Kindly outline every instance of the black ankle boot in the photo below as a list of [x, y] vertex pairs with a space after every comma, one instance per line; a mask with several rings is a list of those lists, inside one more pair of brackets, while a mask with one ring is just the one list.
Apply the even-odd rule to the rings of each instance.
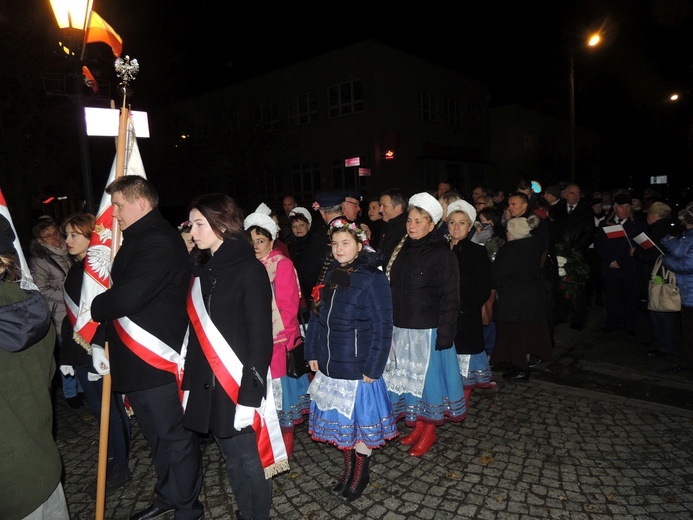
[[336, 485], [333, 487], [332, 492], [337, 495], [341, 495], [346, 487], [347, 483], [351, 480], [353, 475], [356, 457], [354, 448], [349, 450], [343, 450], [344, 464], [344, 471]]
[[369, 458], [371, 457], [362, 454], [356, 453], [356, 458], [354, 466], [353, 476], [347, 484], [343, 492], [342, 498], [348, 502], [355, 500], [360, 497], [362, 493], [367, 486], [370, 480], [369, 469]]

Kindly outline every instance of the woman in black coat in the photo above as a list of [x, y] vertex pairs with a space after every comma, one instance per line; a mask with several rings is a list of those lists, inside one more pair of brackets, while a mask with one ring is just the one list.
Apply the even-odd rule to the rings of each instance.
[[546, 318], [548, 307], [548, 293], [542, 278], [541, 260], [544, 248], [530, 233], [532, 228], [538, 226], [540, 217], [533, 215], [527, 218], [517, 217], [509, 220], [507, 226], [507, 242], [500, 249], [492, 266], [493, 288], [497, 290], [493, 313], [497, 326], [497, 335], [496, 344], [490, 360], [492, 364], [510, 362], [511, 369], [502, 377], [506, 380], [520, 382], [529, 382], [529, 371], [528, 356], [533, 353], [545, 360], [552, 360], [551, 340]]
[[451, 202], [447, 209], [447, 223], [448, 233], [447, 238], [458, 262], [460, 279], [460, 307], [457, 319], [457, 331], [455, 339], [455, 347], [462, 377], [467, 405], [472, 389], [477, 388], [486, 388], [495, 387], [485, 348], [482, 314], [482, 307], [491, 295], [491, 263], [485, 247], [471, 241], [469, 234], [476, 216], [476, 211], [469, 203], [463, 200]]
[[[191, 254], [191, 267], [194, 278], [188, 299], [188, 313], [192, 321], [182, 388], [189, 391], [184, 421], [185, 428], [202, 433], [212, 432], [224, 458], [229, 479], [241, 518], [269, 519], [272, 490], [270, 477], [289, 468], [274, 403], [269, 366], [273, 351], [272, 324], [272, 291], [265, 267], [257, 258], [243, 227], [242, 209], [229, 197], [222, 194], [201, 195], [192, 203], [189, 218], [196, 247]], [[270, 447], [257, 442], [269, 435]]]

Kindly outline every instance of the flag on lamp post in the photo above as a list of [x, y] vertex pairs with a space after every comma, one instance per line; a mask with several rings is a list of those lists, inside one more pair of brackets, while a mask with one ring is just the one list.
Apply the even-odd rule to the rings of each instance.
[[14, 240], [13, 244], [17, 254], [17, 258], [20, 263], [22, 274], [21, 287], [28, 290], [39, 290], [35, 284], [23, 252], [20, 241], [5, 199], [1, 189], [0, 190], [0, 213], [8, 222], [14, 236]]
[[90, 15], [89, 24], [85, 32], [84, 44], [101, 42], [110, 46], [115, 57], [118, 57], [122, 54], [123, 40], [107, 22], [97, 13], [92, 10]]
[[[98, 326], [91, 318], [91, 303], [96, 296], [106, 291], [110, 286], [111, 253], [113, 234], [113, 209], [110, 196], [105, 190], [96, 217], [96, 221], [85, 260], [84, 275], [80, 299], [80, 306], [74, 329], [75, 333], [74, 340], [86, 347], [89, 346]], [[131, 120], [129, 124], [125, 175], [138, 175], [147, 178], [135, 136], [134, 127]], [[113, 162], [106, 186], [116, 179], [116, 158]]]

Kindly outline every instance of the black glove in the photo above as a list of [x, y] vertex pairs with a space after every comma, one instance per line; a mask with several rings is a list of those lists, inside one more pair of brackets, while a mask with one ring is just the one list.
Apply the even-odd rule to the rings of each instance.
[[436, 343], [435, 348], [436, 351], [440, 351], [445, 350], [452, 348], [453, 344], [454, 343], [443, 345]]

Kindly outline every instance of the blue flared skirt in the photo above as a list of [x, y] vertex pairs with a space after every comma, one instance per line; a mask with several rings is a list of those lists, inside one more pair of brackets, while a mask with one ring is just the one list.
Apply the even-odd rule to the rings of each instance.
[[282, 406], [277, 411], [279, 421], [282, 431], [293, 431], [295, 425], [302, 423], [306, 418], [310, 411], [310, 397], [308, 393], [308, 387], [310, 383], [308, 374], [305, 374], [301, 377], [296, 379], [288, 376], [284, 376], [280, 378], [282, 393]]
[[[425, 331], [394, 327], [393, 332], [397, 359], [396, 368], [389, 367], [390, 373], [385, 375], [394, 414], [397, 420], [404, 418], [407, 425], [413, 427], [418, 420], [437, 425], [443, 424], [447, 420], [455, 422], [464, 420], [467, 415], [466, 401], [455, 347], [444, 350], [434, 350], [438, 330], [432, 329]], [[428, 364], [423, 363], [418, 354], [409, 355], [414, 349], [407, 348], [415, 341], [420, 342], [423, 336], [427, 345], [418, 345], [419, 353], [428, 347]], [[414, 385], [423, 378], [423, 387], [419, 397], [418, 392], [407, 388], [410, 382]]]
[[[353, 449], [357, 443], [361, 442], [371, 449], [375, 449], [383, 445], [388, 441], [398, 436], [398, 431], [385, 384], [381, 377], [372, 383], [358, 381], [351, 419], [334, 408], [320, 410], [315, 402], [311, 402], [308, 431], [314, 441], [332, 444], [341, 449]], [[322, 374], [321, 377], [329, 377]]]
[[[460, 373], [463, 379], [463, 385], [465, 390], [476, 388], [495, 388], [496, 384], [493, 379], [493, 374], [488, 361], [488, 356], [485, 351], [480, 353], [469, 355], [458, 355], [458, 361], [460, 361]], [[469, 367], [466, 377], [462, 370], [462, 357], [469, 357]]]

